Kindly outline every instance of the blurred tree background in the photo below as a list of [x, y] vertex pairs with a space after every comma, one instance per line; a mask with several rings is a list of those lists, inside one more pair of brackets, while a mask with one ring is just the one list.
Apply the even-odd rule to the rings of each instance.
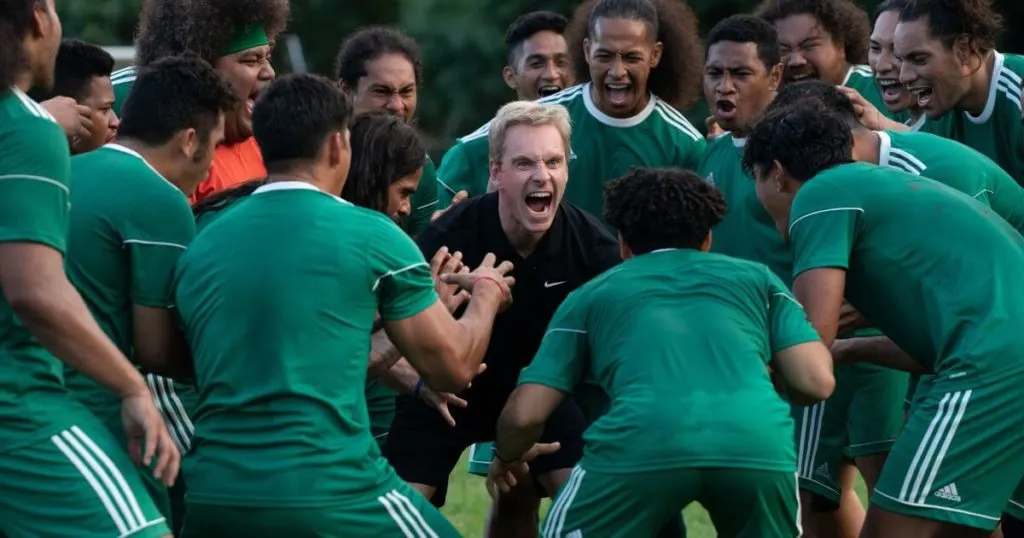
[[[424, 82], [419, 101], [419, 126], [429, 138], [437, 160], [455, 137], [473, 130], [489, 119], [501, 104], [514, 97], [514, 93], [505, 86], [500, 75], [505, 60], [503, 40], [506, 27], [519, 15], [537, 9], [553, 10], [569, 16], [581, 0], [291, 0], [292, 18], [288, 32], [299, 37], [309, 71], [331, 75], [335, 54], [344, 38], [359, 27], [376, 24], [397, 26], [414, 37], [421, 43], [424, 60]], [[81, 0], [59, 3], [66, 36], [77, 37], [102, 45], [131, 45], [141, 0]], [[688, 0], [701, 19], [701, 33], [705, 35], [716, 22], [729, 15], [751, 11], [757, 0]], [[995, 0], [996, 7], [1006, 19], [1001, 51], [1024, 52], [1024, 33], [1015, 33], [1015, 29], [1024, 27], [1024, 10], [1019, 9], [1021, 0]], [[280, 74], [291, 70], [289, 56], [282, 46], [275, 53], [275, 67]], [[703, 130], [703, 110], [689, 111], [694, 124]], [[880, 0], [856, 0], [869, 12]]]

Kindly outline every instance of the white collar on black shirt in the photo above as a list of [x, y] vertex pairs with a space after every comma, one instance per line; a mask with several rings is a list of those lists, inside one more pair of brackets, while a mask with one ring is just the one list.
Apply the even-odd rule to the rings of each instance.
[[269, 192], [287, 190], [312, 190], [330, 196], [340, 202], [347, 205], [352, 205], [350, 202], [332, 194], [322, 191], [312, 184], [301, 181], [278, 181], [265, 184], [256, 189], [252, 194], [254, 195]]

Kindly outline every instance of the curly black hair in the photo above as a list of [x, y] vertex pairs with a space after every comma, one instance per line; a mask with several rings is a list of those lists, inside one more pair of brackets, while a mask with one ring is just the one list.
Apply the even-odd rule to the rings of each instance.
[[233, 204], [237, 200], [249, 196], [257, 189], [267, 183], [267, 178], [262, 178], [249, 181], [229, 189], [217, 192], [198, 201], [192, 208], [193, 214], [197, 220], [202, 216], [206, 214], [223, 210]]
[[507, 29], [505, 36], [505, 44], [507, 61], [508, 65], [517, 65], [517, 56], [521, 51], [521, 45], [539, 32], [548, 31], [563, 35], [568, 25], [568, 19], [562, 15], [551, 11], [534, 11], [518, 17]]
[[638, 255], [664, 248], [678, 248], [699, 249], [714, 226], [721, 222], [727, 210], [727, 205], [720, 191], [694, 172], [679, 168], [662, 168], [658, 169], [633, 167], [624, 176], [605, 185], [605, 218], [621, 235], [633, 254]]
[[939, 39], [947, 48], [951, 48], [955, 40], [962, 36], [968, 36], [975, 51], [983, 54], [994, 49], [1002, 29], [1003, 19], [994, 9], [992, 0], [912, 0], [901, 10], [899, 22], [911, 22], [926, 17], [931, 35]]
[[383, 111], [373, 111], [356, 116], [350, 127], [350, 136], [352, 151], [350, 170], [341, 195], [345, 199], [358, 206], [385, 213], [388, 205], [388, 190], [391, 184], [413, 173], [424, 166], [426, 159], [426, 149], [416, 130], [398, 117]]
[[779, 109], [789, 107], [800, 101], [809, 100], [816, 102], [845, 122], [851, 128], [864, 128], [857, 115], [856, 110], [851, 100], [835, 86], [819, 80], [805, 80], [788, 84], [781, 87], [766, 113]]
[[417, 86], [421, 85], [422, 60], [419, 46], [413, 38], [394, 28], [382, 26], [374, 26], [359, 30], [344, 41], [337, 57], [334, 71], [336, 78], [349, 88], [354, 90], [358, 84], [359, 79], [367, 74], [365, 64], [387, 54], [398, 54], [404, 57], [412, 64]]
[[756, 171], [768, 170], [776, 160], [797, 181], [803, 182], [832, 167], [852, 162], [852, 133], [846, 123], [834, 113], [824, 108], [822, 104], [811, 99], [802, 99], [789, 106], [772, 110], [756, 124], [746, 142], [743, 160], [743, 170], [756, 180]]
[[699, 33], [698, 18], [690, 7], [680, 0], [588, 0], [577, 8], [565, 33], [574, 69], [582, 82], [590, 81], [590, 73], [583, 45], [584, 39], [591, 36], [598, 18], [621, 18], [644, 21], [655, 31], [656, 39], [664, 45], [660, 63], [651, 71], [647, 89], [677, 109], [686, 110], [696, 102], [702, 91], [704, 52]]
[[189, 51], [194, 52], [212, 65], [223, 55], [223, 49], [239, 28], [259, 24], [263, 26], [271, 43], [275, 42], [278, 35], [285, 29], [290, 13], [289, 0], [146, 0], [141, 11], [136, 41], [136, 64], [146, 65], [167, 56]]
[[64, 39], [61, 43], [55, 64], [54, 83], [53, 88], [44, 95], [33, 95], [34, 100], [41, 101], [57, 96], [65, 96], [80, 101], [88, 97], [87, 91], [93, 78], [100, 77], [110, 77], [115, 62], [112, 56], [101, 47], [76, 39]]
[[0, 88], [5, 89], [13, 85], [15, 79], [27, 66], [28, 59], [25, 54], [23, 43], [25, 36], [32, 31], [34, 22], [34, 7], [43, 0], [0, 0]]
[[737, 14], [726, 18], [715, 25], [708, 35], [707, 42], [708, 48], [719, 42], [725, 41], [739, 43], [751, 43], [756, 44], [759, 58], [769, 71], [781, 62], [780, 48], [777, 33], [773, 25], [762, 19], [748, 14]]
[[871, 27], [867, 13], [850, 0], [763, 0], [755, 11], [755, 15], [773, 23], [794, 15], [809, 14], [817, 19], [835, 42], [843, 44], [847, 62], [851, 64], [866, 64], [868, 60], [869, 42]]
[[162, 145], [173, 138], [181, 130], [195, 128], [202, 143], [207, 142], [221, 115], [235, 109], [239, 105], [234, 91], [227, 79], [206, 62], [194, 54], [188, 53], [180, 56], [167, 57], [140, 69], [138, 76], [121, 110], [122, 116], [118, 134], [119, 138], [131, 138], [152, 146]]

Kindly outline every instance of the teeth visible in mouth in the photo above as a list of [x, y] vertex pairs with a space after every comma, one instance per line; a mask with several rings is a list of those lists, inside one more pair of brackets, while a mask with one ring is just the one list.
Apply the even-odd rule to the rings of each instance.
[[526, 200], [548, 200], [552, 197], [551, 193], [543, 192], [535, 192], [527, 195]]
[[625, 90], [629, 88], [629, 84], [607, 84], [607, 88], [614, 90]]
[[899, 82], [895, 80], [889, 79], [876, 79], [878, 83], [881, 87], [886, 89], [894, 87], [899, 86]]
[[540, 89], [541, 92], [545, 92], [554, 93], [560, 90], [561, 89], [557, 86], [553, 85], [545, 85], [547, 86], [542, 86]]

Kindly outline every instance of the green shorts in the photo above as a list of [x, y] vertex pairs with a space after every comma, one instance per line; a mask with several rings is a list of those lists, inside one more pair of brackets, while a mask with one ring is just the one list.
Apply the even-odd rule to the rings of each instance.
[[843, 460], [888, 453], [904, 423], [904, 405], [909, 383], [908, 373], [866, 363], [856, 363], [835, 368], [836, 389], [828, 400], [809, 407], [794, 407], [795, 435], [798, 452], [798, 471], [801, 488], [821, 496], [838, 506], [840, 495], [839, 468]]
[[249, 538], [255, 536], [371, 536], [379, 538], [456, 538], [461, 535], [450, 522], [420, 494], [396, 477], [378, 490], [329, 506], [284, 508], [227, 506], [187, 502], [187, 514], [181, 536], [185, 538]]
[[655, 536], [667, 523], [677, 518], [682, 509], [696, 500], [707, 510], [720, 538], [797, 538], [800, 534], [797, 483], [794, 473], [788, 472], [722, 468], [693, 468], [628, 474], [606, 473], [585, 470], [586, 463], [582, 462], [575, 467], [555, 498], [542, 526], [541, 537], [546, 538], [570, 538], [605, 535], [613, 528], [616, 536]]
[[68, 412], [77, 416], [75, 422], [51, 436], [0, 454], [0, 534], [10, 538], [49, 536], [102, 537], [161, 537], [170, 534], [168, 526], [146, 491], [136, 467], [108, 429], [92, 416]]
[[470, 448], [468, 466], [468, 472], [471, 474], [485, 477], [488, 475], [491, 462], [493, 458], [493, 442], [475, 443]]
[[1024, 374], [1004, 375], [961, 375], [958, 371], [951, 380], [944, 372], [921, 382], [905, 428], [893, 446], [870, 503], [889, 512], [987, 530], [994, 529], [1004, 511], [1023, 505], [1024, 498], [1015, 497], [1024, 476], [1024, 415], [1020, 413], [1019, 391], [1024, 382]]

